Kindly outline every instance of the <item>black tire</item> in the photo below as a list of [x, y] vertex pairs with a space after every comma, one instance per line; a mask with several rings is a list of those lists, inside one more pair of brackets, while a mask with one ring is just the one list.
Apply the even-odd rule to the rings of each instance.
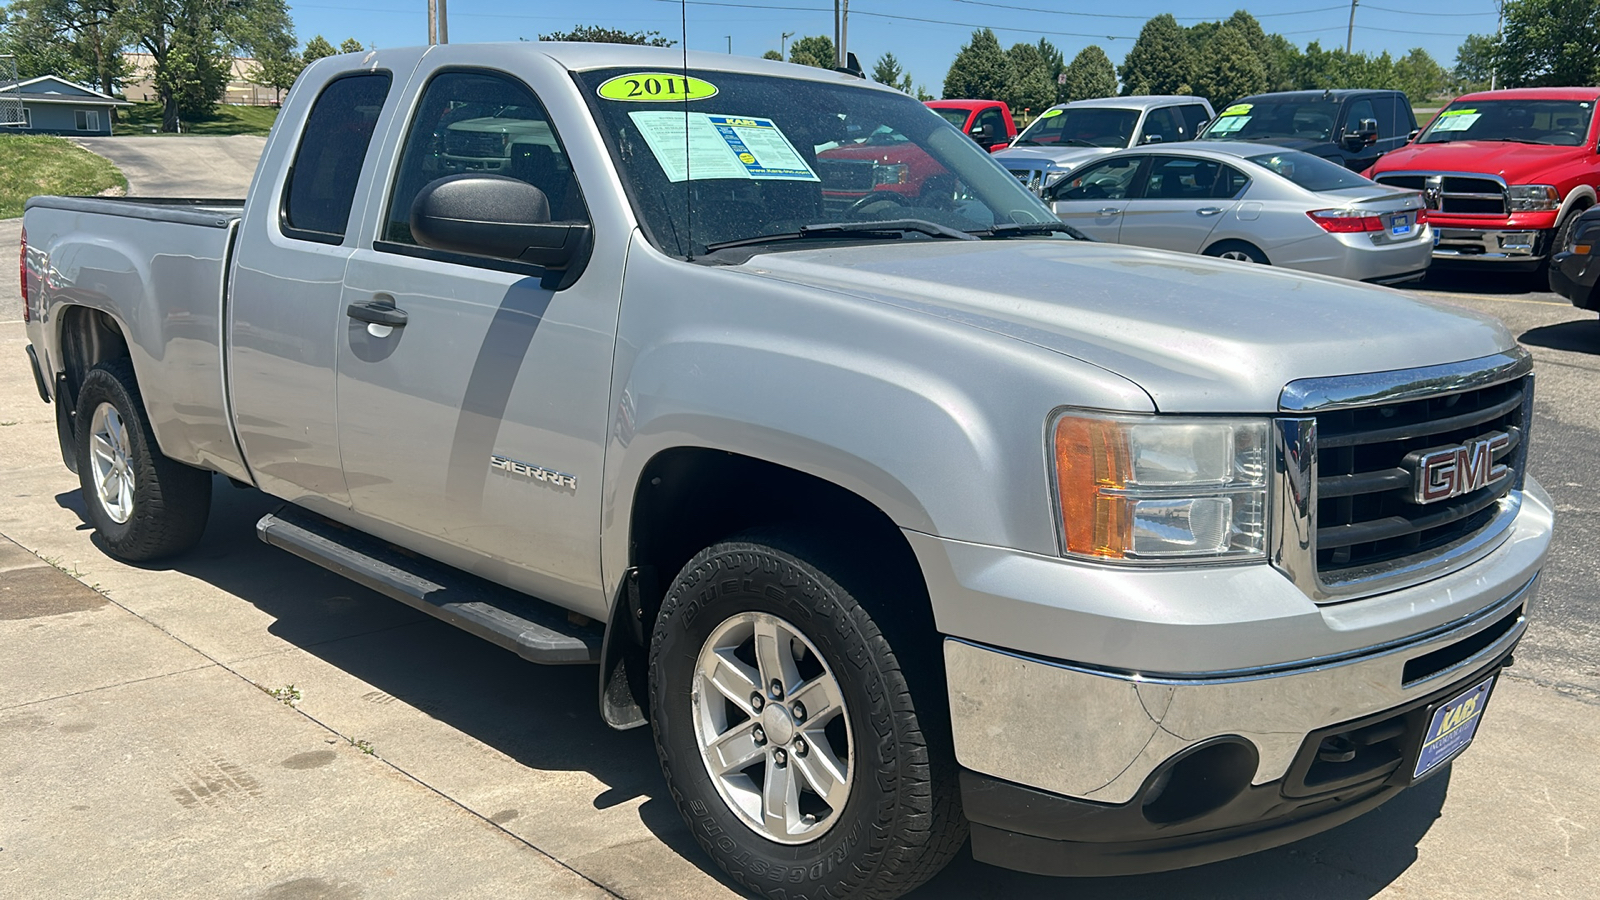
[[[193, 547], [202, 538], [209, 512], [212, 482], [210, 473], [175, 462], [162, 455], [148, 421], [131, 364], [124, 358], [98, 364], [85, 378], [78, 394], [75, 437], [78, 473], [89, 520], [113, 557], [132, 562], [148, 561], [180, 553]], [[91, 456], [95, 414], [102, 404], [110, 405], [125, 427], [127, 446], [126, 469], [132, 474], [131, 513], [121, 523], [101, 497]]]
[[[1250, 262], [1261, 265], [1270, 265], [1269, 259], [1262, 250], [1247, 242], [1236, 240], [1225, 240], [1217, 243], [1206, 249], [1203, 255], [1218, 258], [1227, 258]], [[1241, 255], [1245, 259], [1238, 259]]]
[[1546, 259], [1551, 258], [1557, 253], [1566, 249], [1571, 241], [1572, 233], [1576, 226], [1578, 220], [1589, 207], [1574, 208], [1558, 227], [1553, 237]]
[[[650, 654], [650, 715], [663, 773], [680, 812], [700, 845], [737, 883], [761, 895], [786, 900], [827, 897], [893, 898], [913, 889], [941, 870], [965, 843], [968, 825], [960, 812], [955, 763], [950, 748], [942, 678], [927, 676], [938, 659], [938, 640], [904, 641], [907, 652], [897, 654], [863, 603], [841, 581], [862, 593], [878, 593], [872, 574], [855, 575], [839, 555], [780, 534], [754, 533], [709, 547], [691, 560], [673, 582], [655, 625]], [[697, 664], [703, 647], [725, 624], [753, 613], [781, 618], [813, 646], [838, 683], [853, 744], [848, 797], [826, 831], [805, 843], [782, 843], [755, 830], [719, 793], [701, 753], [693, 695]], [[770, 773], [771, 756], [761, 756], [754, 768]], [[758, 744], [772, 754], [778, 739], [767, 742], [764, 732]]]

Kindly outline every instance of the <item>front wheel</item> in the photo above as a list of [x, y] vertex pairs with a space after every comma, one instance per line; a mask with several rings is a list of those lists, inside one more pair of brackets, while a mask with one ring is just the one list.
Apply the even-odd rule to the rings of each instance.
[[112, 555], [127, 561], [146, 561], [182, 552], [197, 543], [203, 534], [210, 506], [211, 474], [183, 465], [162, 455], [146, 416], [131, 365], [124, 358], [100, 364], [90, 371], [79, 390], [76, 419], [77, 470], [89, 520]]
[[675, 580], [658, 617], [651, 646], [651, 718], [663, 772], [682, 815], [702, 847], [739, 883], [768, 897], [897, 897], [940, 871], [963, 843], [967, 827], [958, 809], [953, 763], [929, 723], [942, 720], [934, 710], [917, 710], [903, 664], [862, 604], [812, 559], [824, 558], [782, 539], [720, 542], [694, 557]]

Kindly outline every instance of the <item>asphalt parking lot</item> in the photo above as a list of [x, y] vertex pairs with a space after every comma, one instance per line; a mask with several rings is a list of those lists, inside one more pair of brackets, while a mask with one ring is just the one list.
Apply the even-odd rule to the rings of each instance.
[[[482, 896], [677, 898], [733, 896], [683, 827], [662, 784], [648, 733], [607, 730], [596, 713], [592, 667], [540, 668], [257, 541], [253, 525], [276, 501], [218, 480], [206, 539], [184, 558], [147, 566], [124, 565], [102, 553], [84, 519], [77, 481], [60, 463], [51, 408], [40, 402], [21, 351], [26, 343], [9, 279], [0, 288], [0, 895], [22, 897], [428, 898]], [[1532, 469], [1558, 504], [1558, 530], [1533, 626], [1496, 693], [1474, 746], [1450, 770], [1346, 826], [1284, 848], [1184, 872], [1119, 879], [1043, 879], [997, 870], [963, 857], [914, 896], [925, 898], [1298, 898], [1302, 899], [1600, 897], [1600, 784], [1592, 777], [1600, 731], [1600, 563], [1592, 549], [1600, 532], [1600, 428], [1596, 421], [1600, 321], [1518, 278], [1442, 277], [1424, 286], [1424, 295], [1498, 316], [1535, 356], [1538, 379]]]

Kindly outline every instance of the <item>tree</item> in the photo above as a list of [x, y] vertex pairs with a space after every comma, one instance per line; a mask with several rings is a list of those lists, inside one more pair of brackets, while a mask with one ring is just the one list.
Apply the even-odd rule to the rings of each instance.
[[1516, 0], [1505, 5], [1505, 26], [1495, 59], [1502, 87], [1593, 85], [1600, 79], [1600, 0]]
[[1251, 48], [1245, 30], [1230, 22], [1216, 29], [1205, 50], [1198, 58], [1194, 73], [1194, 92], [1207, 98], [1215, 109], [1221, 110], [1230, 102], [1239, 98], [1263, 92], [1267, 81], [1266, 72], [1259, 55]]
[[1449, 85], [1450, 74], [1422, 48], [1413, 48], [1408, 54], [1395, 62], [1393, 68], [1394, 86], [1404, 92], [1413, 104], [1424, 103], [1433, 97], [1444, 92]]
[[991, 29], [985, 28], [973, 32], [971, 40], [959, 51], [948, 72], [943, 85], [943, 96], [947, 99], [982, 99], [999, 100], [1004, 98], [1009, 89], [1012, 79], [1010, 61]]
[[291, 87], [305, 65], [305, 61], [301, 55], [295, 52], [295, 41], [292, 34], [283, 34], [263, 43], [257, 50], [254, 65], [247, 74], [248, 80], [274, 89], [276, 101], [281, 101], [282, 92]]
[[893, 86], [898, 86], [904, 74], [904, 70], [892, 52], [886, 52], [875, 62], [871, 75], [872, 79], [878, 83]]
[[340, 52], [322, 36], [318, 34], [307, 41], [301, 55], [304, 64], [309, 64], [315, 60], [334, 55]]
[[114, 0], [13, 0], [8, 10], [9, 18], [5, 53], [17, 57], [19, 73], [24, 78], [53, 74], [78, 82], [95, 85], [101, 92], [111, 94], [128, 73], [120, 52], [129, 44], [129, 37], [116, 21]]
[[366, 49], [358, 40], [352, 37], [347, 37], [338, 47], [340, 53], [358, 53]]
[[1064, 83], [1059, 86], [1058, 102], [1065, 102], [1115, 96], [1117, 91], [1116, 71], [1104, 51], [1097, 45], [1089, 45], [1077, 54], [1065, 70]]
[[270, 52], [269, 39], [293, 31], [284, 0], [120, 0], [113, 22], [132, 42], [150, 54], [154, 66], [153, 81], [163, 106], [162, 131], [177, 131], [180, 113], [191, 118], [208, 114], [220, 98], [230, 74], [234, 51], [252, 55], [259, 51]]
[[1048, 51], [1055, 49], [1043, 41], [1044, 50], [1040, 45], [1019, 43], [1006, 52], [1011, 71], [1011, 78], [1003, 99], [1015, 111], [1042, 110], [1053, 104], [1056, 93], [1056, 74]]
[[1256, 17], [1242, 9], [1233, 13], [1223, 24], [1237, 30], [1244, 38], [1252, 53], [1261, 64], [1265, 78], [1262, 91], [1288, 90], [1292, 73], [1292, 61], [1299, 53], [1282, 35], [1267, 36]]
[[825, 36], [805, 36], [794, 41], [789, 48], [789, 62], [832, 70], [836, 63], [836, 53], [833, 41]]
[[1495, 70], [1498, 41], [1495, 35], [1469, 35], [1458, 48], [1455, 66], [1451, 73], [1453, 81], [1452, 90], [1457, 93], [1467, 93], [1488, 88]]
[[1276, 92], [1293, 90], [1297, 87], [1296, 76], [1301, 60], [1301, 50], [1281, 34], [1274, 33], [1267, 37], [1269, 62], [1266, 67], [1268, 80], [1268, 90]]
[[639, 45], [658, 47], [671, 47], [676, 45], [676, 41], [662, 37], [659, 31], [628, 31], [600, 26], [578, 25], [569, 31], [538, 35], [540, 41], [588, 42]]
[[782, 61], [783, 59], [782, 54], [778, 51], [769, 49], [763, 53], [761, 58], [776, 61]]
[[1125, 95], [1191, 94], [1193, 58], [1191, 47], [1183, 29], [1170, 14], [1162, 14], [1146, 22], [1119, 71]]

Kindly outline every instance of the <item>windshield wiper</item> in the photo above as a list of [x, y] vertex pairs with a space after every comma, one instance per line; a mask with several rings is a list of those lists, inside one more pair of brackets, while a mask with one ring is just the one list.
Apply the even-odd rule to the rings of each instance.
[[1068, 235], [1076, 240], [1092, 241], [1087, 235], [1075, 228], [1062, 222], [1036, 222], [1034, 223], [1013, 223], [999, 224], [987, 229], [976, 230], [968, 233], [982, 237], [1005, 237], [1059, 233]]
[[1541, 142], [1532, 140], [1507, 137], [1498, 137], [1494, 138], [1469, 138], [1472, 140], [1487, 142], [1511, 142], [1531, 144], [1538, 144]]
[[804, 225], [796, 232], [761, 235], [707, 244], [704, 252], [711, 253], [724, 249], [768, 243], [805, 240], [852, 239], [879, 239], [890, 236], [899, 237], [907, 233], [919, 233], [933, 237], [960, 240], [978, 240], [978, 236], [926, 220], [908, 218], [878, 221], [825, 223]]

